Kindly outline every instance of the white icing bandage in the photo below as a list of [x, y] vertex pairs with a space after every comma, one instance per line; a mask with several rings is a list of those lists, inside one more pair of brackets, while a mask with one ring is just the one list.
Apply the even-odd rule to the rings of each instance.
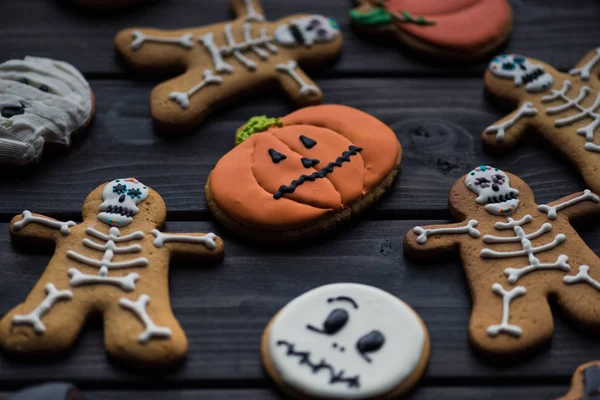
[[140, 267], [144, 267], [148, 265], [148, 260], [143, 257], [136, 258], [131, 260], [116, 262], [108, 261], [106, 260], [107, 256], [101, 260], [93, 259], [76, 252], [72, 250], [68, 250], [66, 255], [70, 258], [74, 260], [93, 267], [100, 268], [104, 266], [110, 269], [127, 268]]
[[246, 9], [246, 21], [253, 22], [257, 22], [264, 21], [264, 16], [257, 12], [253, 5], [252, 0], [244, 0]]
[[276, 71], [289, 74], [292, 79], [300, 86], [300, 94], [304, 96], [312, 95], [316, 95], [320, 93], [319, 89], [316, 86], [308, 84], [296, 71], [296, 68], [299, 66], [295, 60], [291, 60], [284, 64], [276, 64]]
[[508, 282], [512, 284], [516, 283], [521, 277], [532, 272], [542, 270], [556, 270], [569, 271], [570, 267], [568, 263], [568, 257], [565, 255], [559, 255], [554, 263], [545, 263], [547, 264], [540, 263], [538, 259], [534, 258], [534, 263], [528, 266], [521, 268], [507, 268], [504, 272], [507, 277]]
[[587, 283], [595, 289], [600, 291], [600, 283], [594, 279], [589, 276], [589, 271], [590, 267], [586, 265], [580, 265], [578, 274], [573, 276], [565, 276], [562, 281], [566, 284]]
[[415, 234], [419, 235], [416, 240], [418, 244], [425, 244], [427, 241], [429, 236], [439, 234], [461, 234], [468, 233], [471, 237], [476, 238], [480, 238], [480, 232], [474, 228], [478, 225], [478, 221], [474, 219], [468, 221], [466, 225], [461, 227], [451, 228], [425, 229], [419, 226], [415, 227], [413, 230]]
[[146, 310], [147, 305], [151, 298], [146, 294], [142, 294], [135, 302], [125, 298], [120, 298], [119, 305], [123, 308], [134, 313], [143, 324], [146, 329], [139, 336], [137, 341], [141, 344], [145, 344], [149, 340], [154, 338], [167, 339], [171, 337], [172, 331], [167, 327], [158, 327], [149, 316]]
[[215, 240], [217, 237], [214, 233], [210, 233], [201, 236], [181, 235], [166, 234], [154, 229], [152, 233], [156, 238], [153, 244], [155, 247], [160, 248], [167, 242], [175, 242], [186, 243], [201, 244], [211, 250], [216, 249], [216, 244]]
[[503, 308], [502, 319], [501, 323], [497, 325], [492, 325], [487, 328], [487, 332], [490, 337], [495, 337], [502, 332], [518, 338], [522, 335], [522, 329], [518, 326], [509, 324], [510, 306], [511, 300], [526, 294], [526, 290], [524, 287], [520, 286], [514, 288], [507, 292], [500, 283], [494, 283], [492, 286], [492, 291], [502, 297]]
[[138, 273], [130, 273], [126, 276], [120, 277], [109, 277], [106, 269], [100, 269], [99, 275], [92, 275], [83, 273], [75, 268], [70, 268], [67, 275], [71, 278], [70, 283], [71, 287], [75, 287], [92, 284], [111, 284], [119, 287], [126, 291], [133, 291], [136, 287], [136, 282], [139, 278]]
[[192, 37], [192, 33], [187, 33], [179, 37], [161, 37], [145, 35], [144, 33], [138, 30], [132, 31], [132, 36], [133, 40], [131, 46], [131, 50], [135, 51], [139, 50], [145, 42], [153, 42], [167, 44], [174, 44], [179, 45], [187, 49], [192, 49], [194, 46], [193, 38]]
[[518, 110], [515, 115], [511, 118], [499, 124], [488, 127], [485, 132], [489, 134], [496, 134], [496, 142], [503, 142], [505, 137], [506, 129], [510, 128], [523, 117], [529, 117], [537, 115], [537, 110], [531, 102], [525, 102]]
[[49, 227], [54, 229], [58, 229], [63, 236], [66, 236], [70, 234], [70, 230], [69, 228], [77, 225], [74, 221], [70, 221], [64, 222], [53, 220], [48, 218], [33, 216], [30, 211], [25, 210], [22, 214], [23, 215], [23, 219], [13, 224], [14, 231], [18, 231], [22, 229], [26, 226], [31, 223], [38, 223]]
[[187, 109], [189, 106], [190, 97], [203, 88], [211, 84], [215, 84], [217, 85], [223, 83], [223, 78], [219, 76], [214, 75], [210, 69], [206, 69], [203, 74], [203, 78], [201, 82], [196, 85], [186, 92], [180, 92], [174, 91], [169, 94], [168, 99], [173, 101], [179, 104], [182, 109]]
[[542, 102], [551, 102], [559, 99], [566, 102], [562, 105], [548, 108], [545, 112], [549, 115], [553, 115], [561, 113], [573, 108], [577, 109], [581, 112], [571, 116], [556, 120], [555, 127], [563, 127], [586, 118], [590, 118], [594, 120], [584, 127], [577, 129], [577, 134], [585, 136], [587, 142], [584, 146], [586, 150], [594, 151], [598, 146], [591, 143], [594, 139], [595, 131], [600, 125], [600, 115], [594, 111], [600, 106], [600, 92], [597, 96], [593, 104], [589, 107], [582, 106], [581, 103], [591, 92], [590, 88], [586, 86], [582, 87], [578, 96], [574, 99], [570, 99], [567, 94], [571, 87], [571, 82], [565, 79], [561, 90], [552, 90], [552, 94], [547, 96], [542, 97]]
[[569, 71], [569, 74], [575, 76], [579, 76], [582, 81], [588, 81], [591, 75], [591, 71], [597, 64], [600, 60], [600, 48], [597, 48], [595, 56], [588, 62], [579, 68], [574, 68]]
[[600, 203], [600, 198], [592, 192], [590, 190], [586, 189], [583, 194], [579, 196], [559, 204], [553, 206], [545, 205], [539, 205], [538, 210], [547, 214], [550, 220], [556, 220], [558, 211], [584, 201], [592, 201], [595, 203]]
[[55, 303], [61, 300], [68, 300], [72, 299], [72, 292], [69, 290], [57, 290], [53, 283], [49, 283], [44, 287], [47, 294], [46, 298], [30, 313], [23, 315], [13, 315], [13, 325], [31, 325], [36, 333], [41, 335], [41, 334], [45, 333], [45, 326], [41, 319], [41, 318], [46, 312], [50, 310]]

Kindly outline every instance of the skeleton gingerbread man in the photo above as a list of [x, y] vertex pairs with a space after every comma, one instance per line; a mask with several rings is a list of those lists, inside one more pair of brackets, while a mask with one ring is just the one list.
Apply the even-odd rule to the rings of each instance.
[[494, 150], [506, 150], [514, 145], [527, 130], [534, 130], [566, 156], [581, 173], [588, 187], [596, 193], [600, 193], [600, 178], [597, 173], [600, 163], [600, 141], [595, 137], [600, 124], [600, 81], [597, 76], [600, 71], [600, 47], [586, 55], [576, 68], [572, 69], [568, 74], [560, 73], [546, 63], [514, 54], [496, 56], [491, 62], [485, 76], [485, 85], [490, 96], [502, 104], [516, 108], [516, 110], [488, 128], [482, 133], [482, 138], [487, 147]]
[[480, 166], [456, 182], [451, 189], [449, 200], [451, 214], [458, 223], [446, 225], [415, 227], [404, 236], [404, 247], [407, 254], [416, 259], [437, 258], [447, 253], [460, 252], [473, 300], [473, 309], [469, 327], [470, 340], [479, 348], [486, 352], [499, 355], [512, 355], [530, 349], [550, 339], [553, 331], [553, 321], [548, 299], [551, 294], [559, 306], [581, 324], [593, 328], [600, 328], [600, 260], [579, 236], [571, 224], [574, 219], [600, 213], [600, 198], [589, 190], [571, 195], [546, 205], [536, 205], [533, 193], [527, 184], [517, 177], [490, 166]]
[[230, 0], [236, 16], [235, 20], [203, 27], [168, 31], [154, 29], [134, 28], [121, 31], [115, 38], [116, 50], [129, 65], [138, 70], [187, 70], [184, 74], [161, 84], [151, 92], [151, 114], [158, 126], [166, 130], [175, 132], [188, 130], [201, 122], [204, 117], [215, 108], [276, 82], [297, 106], [318, 105], [322, 100], [322, 93], [299, 66], [315, 67], [328, 62], [340, 52], [342, 43], [341, 33], [335, 21], [319, 15], [293, 15], [274, 22], [265, 21], [259, 0]]
[[212, 233], [167, 234], [159, 231], [166, 218], [166, 206], [159, 194], [134, 178], [114, 180], [97, 188], [87, 198], [83, 207], [83, 223], [63, 222], [27, 211], [11, 220], [10, 231], [14, 238], [38, 242], [54, 242], [56, 250], [46, 270], [25, 301], [7, 314], [0, 322], [0, 344], [5, 351], [19, 355], [57, 353], [70, 347], [76, 339], [88, 315], [98, 313], [103, 314], [106, 350], [110, 355], [128, 363], [143, 366], [171, 364], [182, 360], [187, 352], [187, 340], [170, 307], [168, 289], [168, 267], [171, 256], [202, 260], [216, 260], [223, 256], [223, 241]]

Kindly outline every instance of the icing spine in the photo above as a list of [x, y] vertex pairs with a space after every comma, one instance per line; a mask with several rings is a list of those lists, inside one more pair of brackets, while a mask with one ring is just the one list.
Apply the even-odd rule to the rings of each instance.
[[235, 143], [237, 146], [243, 142], [253, 135], [267, 130], [272, 126], [283, 127], [283, 122], [278, 118], [270, 118], [264, 115], [262, 116], [255, 116], [249, 119], [247, 123], [241, 128], [236, 132]]

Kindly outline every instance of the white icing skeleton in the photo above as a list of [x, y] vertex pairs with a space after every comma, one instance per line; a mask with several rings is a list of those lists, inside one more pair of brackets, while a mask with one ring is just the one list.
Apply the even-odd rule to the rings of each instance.
[[[144, 328], [137, 338], [137, 343], [144, 346], [155, 340], [170, 340], [174, 329], [180, 330], [168, 306], [168, 292], [165, 281], [164, 293], [155, 298], [144, 291], [159, 284], [156, 280], [161, 278], [166, 279], [159, 269], [168, 267], [168, 256], [152, 259], [150, 255], [164, 252], [210, 258], [219, 255], [223, 250], [217, 246], [218, 237], [212, 233], [204, 234], [167, 234], [151, 228], [155, 226], [165, 204], [156, 193], [149, 204], [150, 189], [134, 178], [112, 180], [89, 196], [85, 204], [95, 205], [96, 216], [85, 218], [95, 210], [84, 210], [84, 224], [78, 225], [72, 221], [62, 222], [24, 211], [21, 218], [15, 218], [12, 227], [15, 235], [38, 237], [40, 233], [49, 239], [66, 240], [76, 231], [84, 235], [78, 246], [57, 246], [57, 251], [48, 269], [56, 265], [62, 271], [54, 281], [38, 283], [38, 287], [43, 284], [46, 295], [38, 304], [36, 288], [25, 304], [16, 308], [0, 322], [0, 341], [6, 337], [5, 329], [15, 326], [31, 326], [38, 336], [43, 336], [48, 328], [44, 322], [44, 318], [50, 318], [49, 324], [61, 315], [53, 313], [53, 308], [59, 304], [76, 314], [79, 306], [70, 303], [86, 303], [86, 296], [95, 296], [97, 301], [101, 302], [100, 310], [116, 306], [119, 313], [130, 313]], [[158, 216], [148, 215], [149, 210], [158, 210]], [[25, 348], [30, 343], [19, 343], [20, 348]], [[53, 330], [62, 328], [54, 323]], [[135, 333], [135, 326], [129, 329]], [[97, 288], [92, 293], [91, 287]]]
[[[549, 285], [560, 286], [552, 292], [560, 291], [563, 296], [577, 296], [577, 292], [569, 292], [575, 284], [587, 285], [600, 295], [600, 260], [585, 244], [570, 225], [570, 218], [579, 217], [590, 214], [590, 208], [600, 212], [600, 198], [589, 190], [577, 195], [572, 195], [548, 205], [536, 205], [533, 201], [515, 200], [519, 194], [533, 200], [530, 188], [518, 178], [516, 185], [520, 190], [511, 187], [508, 174], [494, 167], [481, 165], [467, 174], [463, 182], [458, 181], [453, 187], [450, 197], [455, 213], [472, 219], [465, 222], [444, 226], [416, 227], [406, 235], [405, 247], [411, 254], [439, 254], [441, 249], [447, 250], [459, 248], [467, 270], [467, 278], [486, 282], [493, 294], [501, 298], [502, 309], [500, 323], [487, 323], [486, 334], [490, 339], [503, 334], [519, 339], [526, 332], [511, 316], [515, 307], [522, 307], [523, 301], [516, 299], [530, 296], [530, 291], [534, 290], [534, 296], [548, 295], [543, 286], [532, 289], [529, 284], [541, 279]], [[464, 188], [478, 196], [474, 200], [475, 204], [483, 206], [483, 213], [470, 205], [464, 206], [454, 199], [472, 196]], [[497, 281], [497, 273], [500, 268], [507, 282]], [[478, 340], [493, 348], [493, 342], [486, 342], [477, 332]], [[523, 321], [523, 314], [527, 309], [519, 308], [519, 321]], [[472, 327], [481, 328], [483, 322], [473, 322]], [[578, 269], [578, 274], [572, 274], [572, 269]], [[533, 274], [537, 278], [523, 279]], [[472, 286], [483, 285], [471, 281]], [[483, 320], [483, 316], [473, 314], [479, 319]], [[474, 298], [474, 303], [481, 301]]]

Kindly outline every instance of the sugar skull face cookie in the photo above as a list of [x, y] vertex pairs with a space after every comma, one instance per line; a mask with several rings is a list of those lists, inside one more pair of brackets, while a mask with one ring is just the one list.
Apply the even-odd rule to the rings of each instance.
[[343, 283], [326, 285], [310, 291], [291, 301], [274, 317], [264, 333], [262, 344], [262, 354], [264, 363], [268, 372], [284, 390], [316, 398], [347, 398], [357, 399], [384, 398], [402, 393], [412, 387], [422, 374], [429, 356], [429, 338], [424, 324], [411, 308], [394, 296], [377, 288], [359, 284]]
[[466, 186], [478, 196], [476, 200], [477, 204], [484, 205], [485, 210], [494, 215], [510, 215], [514, 213], [519, 204], [518, 196], [520, 192], [510, 186], [510, 179], [504, 172], [497, 168], [482, 165], [476, 168], [466, 176], [465, 181]]

